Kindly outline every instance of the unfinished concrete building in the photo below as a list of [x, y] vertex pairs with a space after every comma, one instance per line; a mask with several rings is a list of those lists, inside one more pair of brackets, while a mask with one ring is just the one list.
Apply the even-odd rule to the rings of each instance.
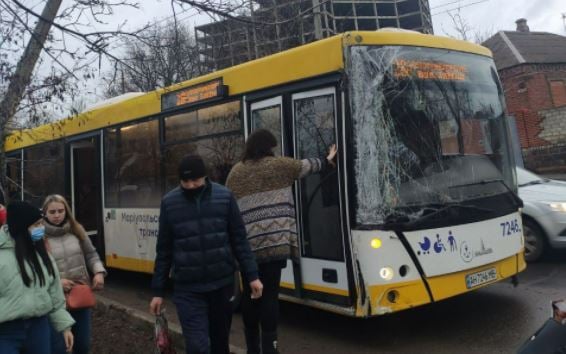
[[374, 30], [387, 27], [393, 27], [414, 30], [425, 33], [432, 33], [432, 23], [428, 0], [251, 0], [246, 12], [236, 19], [229, 19], [200, 26], [195, 28], [197, 43], [200, 49], [202, 63], [209, 70], [221, 69], [340, 33], [353, 30]]

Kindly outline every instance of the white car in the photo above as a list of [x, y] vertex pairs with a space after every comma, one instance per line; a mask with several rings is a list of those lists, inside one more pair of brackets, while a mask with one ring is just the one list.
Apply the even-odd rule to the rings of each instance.
[[523, 216], [523, 225], [525, 241], [525, 259], [528, 261], [535, 261], [539, 259], [548, 247], [557, 249], [562, 248], [566, 248], [566, 182], [548, 179], [537, 175], [524, 169], [517, 167], [518, 188], [519, 196], [524, 201]]

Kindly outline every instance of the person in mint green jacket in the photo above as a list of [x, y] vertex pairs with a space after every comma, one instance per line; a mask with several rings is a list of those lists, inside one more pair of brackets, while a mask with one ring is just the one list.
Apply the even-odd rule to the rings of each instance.
[[24, 349], [26, 353], [41, 354], [50, 354], [50, 322], [55, 329], [64, 335], [67, 351], [72, 351], [73, 337], [71, 331], [74, 321], [65, 308], [65, 300], [60, 283], [60, 278], [55, 263], [47, 251], [44, 242], [44, 229], [41, 212], [30, 204], [23, 202], [14, 202], [7, 206], [7, 224], [0, 228], [0, 354], [17, 354]]

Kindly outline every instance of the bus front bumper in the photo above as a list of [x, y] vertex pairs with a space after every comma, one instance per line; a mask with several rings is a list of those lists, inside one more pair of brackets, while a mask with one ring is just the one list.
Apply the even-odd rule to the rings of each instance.
[[397, 283], [388, 285], [368, 286], [368, 293], [371, 300], [370, 316], [378, 315], [395, 312], [446, 299], [461, 294], [472, 291], [514, 276], [526, 268], [522, 250], [519, 254], [491, 263], [463, 271], [427, 278], [428, 290], [423, 279], [404, 283]]

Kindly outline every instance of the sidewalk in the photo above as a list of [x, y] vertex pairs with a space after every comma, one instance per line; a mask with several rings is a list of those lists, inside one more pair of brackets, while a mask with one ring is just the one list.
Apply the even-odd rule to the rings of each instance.
[[[131, 291], [126, 291], [122, 289], [112, 289], [106, 288], [102, 294], [96, 294], [97, 301], [96, 310], [110, 316], [120, 316], [126, 318], [129, 323], [144, 334], [153, 335], [154, 325], [154, 318], [148, 311], [149, 303], [145, 294], [135, 293]], [[184, 353], [184, 342], [180, 326], [174, 306], [169, 299], [165, 299], [164, 303], [169, 324], [169, 330], [174, 344], [179, 354]], [[245, 354], [246, 351], [231, 344], [230, 349], [231, 353], [238, 354]]]

